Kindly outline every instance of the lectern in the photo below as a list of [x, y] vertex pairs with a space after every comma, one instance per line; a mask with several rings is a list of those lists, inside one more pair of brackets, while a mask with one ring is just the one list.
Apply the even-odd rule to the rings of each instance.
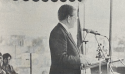
[[[85, 67], [81, 67], [81, 70], [84, 70], [90, 68], [91, 72], [91, 74], [100, 74], [99, 68], [100, 64], [99, 66], [100, 63], [98, 62], [99, 63], [92, 64]], [[105, 61], [101, 61], [101, 70], [101, 74], [110, 74], [108, 72], [110, 71], [108, 69], [110, 68], [108, 64], [109, 63]], [[122, 68], [118, 67], [116, 68], [114, 67], [111, 68], [115, 71], [113, 72], [116, 72], [121, 74], [125, 74], [125, 70], [124, 72], [125, 68], [125, 67], [120, 67]], [[111, 63], [120, 62], [118, 61], [123, 61], [124, 59], [119, 60], [121, 59], [110, 62]]]
[[[90, 68], [91, 72], [91, 74], [99, 74], [99, 61], [98, 63], [92, 64], [88, 66], [82, 68], [82, 70], [84, 70]], [[108, 74], [107, 71], [108, 73], [107, 66], [108, 68], [107, 62], [103, 61], [101, 63], [101, 74]]]
[[[91, 74], [99, 74], [99, 65], [95, 65], [97, 66], [90, 68], [91, 70]], [[108, 74], [107, 71], [107, 63], [103, 64], [101, 66], [101, 74]]]

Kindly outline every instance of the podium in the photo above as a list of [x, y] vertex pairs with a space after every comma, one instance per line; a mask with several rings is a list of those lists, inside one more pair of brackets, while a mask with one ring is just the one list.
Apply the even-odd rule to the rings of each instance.
[[[98, 63], [92, 64], [85, 67], [82, 67], [81, 70], [84, 70], [90, 68], [91, 72], [91, 74], [99, 74], [99, 61]], [[106, 61], [102, 61], [101, 64], [101, 74], [108, 74], [109, 70], [107, 69], [109, 69], [109, 65], [108, 64]], [[116, 67], [118, 68], [112, 67], [113, 70], [118, 73], [123, 74], [125, 73], [124, 69], [125, 71], [125, 67]], [[121, 60], [115, 60], [117, 61], [112, 61], [111, 63], [119, 62]], [[121, 61], [123, 60], [122, 58]]]
[[[99, 61], [98, 63], [92, 64], [88, 66], [82, 68], [82, 70], [84, 70], [90, 68], [91, 72], [91, 74], [99, 74]], [[101, 63], [101, 74], [108, 74], [107, 71], [108, 73], [107, 66], [108, 68], [107, 62], [103, 61]]]
[[[107, 63], [103, 64], [101, 66], [101, 74], [108, 74], [108, 72], [107, 67], [108, 67]], [[99, 74], [99, 65], [95, 65], [97, 66], [90, 68], [91, 72], [91, 74]]]
[[125, 74], [125, 67], [120, 67], [122, 66], [118, 67], [112, 67], [114, 71], [115, 72], [119, 74]]

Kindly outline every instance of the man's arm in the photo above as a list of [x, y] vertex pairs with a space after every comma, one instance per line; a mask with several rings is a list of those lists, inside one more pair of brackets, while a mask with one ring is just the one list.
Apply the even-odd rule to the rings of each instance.
[[78, 55], [76, 56], [71, 55], [67, 53], [67, 41], [65, 36], [63, 35], [57, 35], [59, 36], [55, 36], [51, 38], [50, 39], [50, 47], [52, 50], [51, 49], [51, 54], [55, 54], [54, 55], [57, 60], [60, 65], [61, 63], [61, 65], [66, 67], [69, 68], [79, 69], [80, 67], [80, 57]]

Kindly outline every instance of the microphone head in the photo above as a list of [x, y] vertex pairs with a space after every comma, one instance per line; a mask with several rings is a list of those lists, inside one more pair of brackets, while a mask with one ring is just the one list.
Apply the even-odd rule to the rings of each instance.
[[101, 34], [96, 31], [90, 30], [92, 29], [87, 29], [83, 28], [83, 31], [87, 31], [85, 32], [90, 33], [95, 35], [99, 35]]
[[83, 28], [83, 31], [86, 31], [88, 29]]
[[95, 35], [102, 35], [100, 33], [96, 33]]
[[93, 30], [90, 29], [87, 29], [83, 28], [83, 31], [87, 31], [85, 32], [89, 33]]

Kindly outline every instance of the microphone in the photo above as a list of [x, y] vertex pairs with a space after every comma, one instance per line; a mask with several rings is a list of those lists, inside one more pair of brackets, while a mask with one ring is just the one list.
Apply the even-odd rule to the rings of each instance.
[[96, 32], [98, 31], [94, 31], [90, 29], [85, 29], [84, 27], [83, 31], [87, 31], [85, 32], [90, 33], [95, 35], [99, 35], [101, 34]]

